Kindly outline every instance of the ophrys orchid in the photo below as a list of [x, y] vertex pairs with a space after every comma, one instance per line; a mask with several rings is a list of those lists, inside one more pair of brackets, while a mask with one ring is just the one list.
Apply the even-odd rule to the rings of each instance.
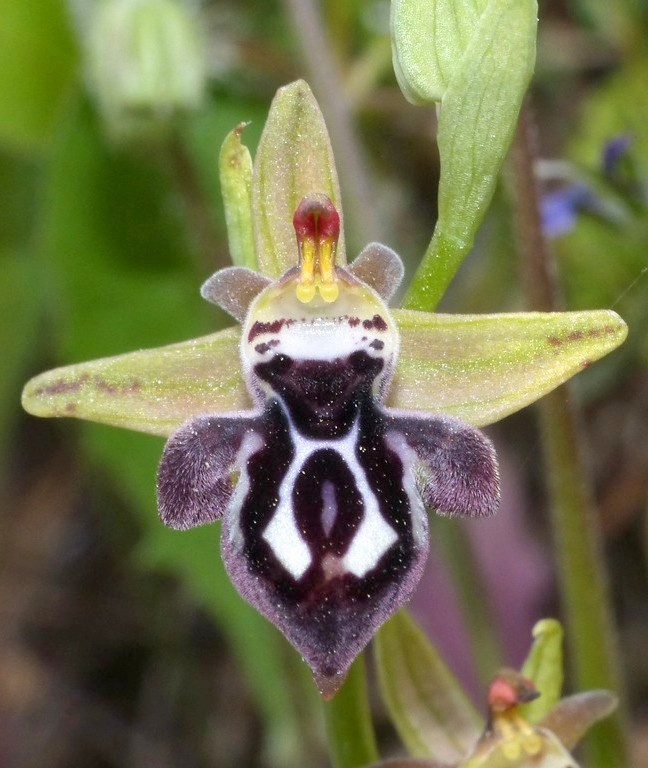
[[[477, 429], [533, 401], [621, 343], [627, 329], [615, 312], [454, 316], [390, 309], [386, 306], [402, 278], [402, 263], [389, 248], [372, 243], [348, 266], [341, 228], [337, 180], [322, 116], [306, 84], [298, 82], [279, 91], [256, 156], [249, 211], [244, 194], [237, 197], [239, 227], [255, 222], [254, 254], [233, 252], [234, 263], [258, 266], [258, 271], [239, 266], [217, 272], [203, 287], [203, 296], [227, 309], [243, 326], [175, 345], [77, 365], [43, 374], [27, 384], [22, 402], [30, 412], [44, 416], [75, 416], [170, 437], [160, 466], [158, 491], [162, 520], [181, 529], [223, 518], [221, 548], [230, 577], [243, 596], [279, 627], [309, 663], [324, 695], [334, 694], [351, 663], [382, 623], [406, 601], [419, 579], [427, 551], [426, 505], [446, 515], [488, 515], [496, 509], [499, 490], [493, 446]], [[247, 185], [245, 163], [230, 165]]]

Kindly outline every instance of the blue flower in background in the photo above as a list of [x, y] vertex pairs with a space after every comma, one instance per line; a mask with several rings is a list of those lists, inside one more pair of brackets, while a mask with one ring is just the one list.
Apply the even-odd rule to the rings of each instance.
[[541, 219], [543, 232], [549, 238], [553, 239], [566, 234], [572, 230], [580, 213], [585, 210], [592, 210], [596, 208], [596, 197], [590, 188], [585, 183], [577, 183], [544, 195], [541, 201]]
[[[619, 223], [622, 219], [613, 199], [602, 198], [586, 181], [574, 181], [561, 188], [543, 195], [540, 204], [540, 211], [542, 228], [546, 237], [554, 239], [569, 233], [574, 227], [580, 214], [589, 213], [609, 221]], [[600, 174], [604, 177], [603, 182], [609, 186], [611, 182], [619, 182], [620, 165], [632, 145], [632, 138], [627, 134], [621, 134], [607, 141], [601, 154], [601, 169]], [[618, 194], [617, 184], [613, 184]]]

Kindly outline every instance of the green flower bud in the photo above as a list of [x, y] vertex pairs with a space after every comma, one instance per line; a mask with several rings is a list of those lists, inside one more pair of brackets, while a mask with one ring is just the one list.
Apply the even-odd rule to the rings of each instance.
[[164, 134], [179, 116], [199, 107], [204, 94], [206, 70], [203, 40], [194, 17], [181, 3], [174, 0], [101, 0], [91, 21], [87, 42], [88, 79], [111, 135], [118, 141]]

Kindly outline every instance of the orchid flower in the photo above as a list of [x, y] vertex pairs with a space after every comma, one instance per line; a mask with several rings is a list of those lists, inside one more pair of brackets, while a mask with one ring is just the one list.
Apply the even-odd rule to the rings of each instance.
[[601, 690], [572, 695], [561, 700], [536, 724], [529, 721], [521, 712], [522, 705], [535, 699], [541, 695], [534, 682], [513, 669], [501, 669], [490, 683], [487, 696], [488, 715], [481, 734], [474, 732], [475, 746], [456, 763], [443, 763], [436, 760], [409, 758], [386, 760], [373, 768], [579, 768], [570, 752], [579, 742], [591, 725], [611, 713], [616, 705], [616, 699], [610, 692]]
[[373, 242], [347, 265], [338, 182], [322, 115], [307, 85], [300, 80], [278, 91], [253, 165], [236, 129], [224, 143], [221, 168], [233, 267], [219, 271], [203, 285], [202, 296], [227, 310], [239, 324], [201, 339], [62, 368], [39, 375], [25, 386], [23, 406], [37, 416], [74, 416], [168, 437], [158, 474], [158, 500], [162, 522], [180, 530], [222, 519], [221, 554], [238, 592], [282, 631], [311, 667], [321, 692], [328, 698], [340, 687], [351, 663], [385, 621], [408, 600], [420, 577], [427, 553], [427, 506], [444, 515], [487, 516], [496, 511], [499, 495], [497, 463], [491, 442], [477, 429], [525, 406], [619, 345], [626, 336], [625, 323], [612, 311], [455, 316], [387, 308], [404, 274], [400, 258], [387, 247]]
[[617, 704], [617, 698], [607, 690], [593, 690], [561, 698], [563, 677], [562, 626], [555, 619], [542, 619], [533, 628], [534, 642], [521, 671], [507, 668], [499, 670], [489, 684], [486, 697], [486, 718], [481, 716], [425, 635], [406, 612], [402, 612], [387, 624], [376, 649], [380, 687], [392, 720], [412, 757], [386, 760], [373, 768], [579, 768], [570, 753], [593, 724], [613, 712]]

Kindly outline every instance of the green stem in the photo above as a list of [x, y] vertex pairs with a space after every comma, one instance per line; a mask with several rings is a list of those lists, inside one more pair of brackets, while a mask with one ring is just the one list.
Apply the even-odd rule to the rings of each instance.
[[404, 308], [430, 312], [434, 311], [440, 301], [466, 255], [470, 251], [471, 243], [463, 244], [449, 241], [439, 231], [438, 222], [433, 236], [408, 290], [403, 303]]
[[467, 626], [469, 642], [480, 682], [485, 686], [491, 679], [494, 673], [503, 663], [502, 639], [499, 633], [482, 575], [476, 562], [472, 546], [465, 528], [459, 521], [440, 519], [433, 515], [430, 519], [431, 531], [442, 552], [445, 563], [452, 577], [452, 581], [458, 593], [462, 614]]
[[332, 700], [324, 704], [326, 727], [330, 756], [334, 768], [359, 768], [378, 761], [379, 757], [371, 716], [367, 692], [365, 661], [362, 653], [353, 664], [344, 685]]
[[[566, 618], [575, 682], [579, 689], [607, 688], [620, 692], [622, 687], [614, 624], [611, 608], [599, 520], [595, 505], [591, 479], [586, 469], [585, 448], [580, 427], [578, 407], [571, 387], [563, 386], [540, 401], [541, 437], [551, 502], [551, 516], [561, 591]], [[539, 197], [534, 173], [535, 151], [532, 122], [527, 107], [521, 115], [512, 154], [520, 256], [523, 263], [523, 282], [529, 308], [538, 311], [554, 311], [558, 305], [558, 287], [555, 275], [555, 264], [541, 230], [539, 215]], [[622, 712], [622, 710], [593, 729], [587, 743], [590, 768], [608, 768], [612, 765], [623, 768], [629, 764]]]

